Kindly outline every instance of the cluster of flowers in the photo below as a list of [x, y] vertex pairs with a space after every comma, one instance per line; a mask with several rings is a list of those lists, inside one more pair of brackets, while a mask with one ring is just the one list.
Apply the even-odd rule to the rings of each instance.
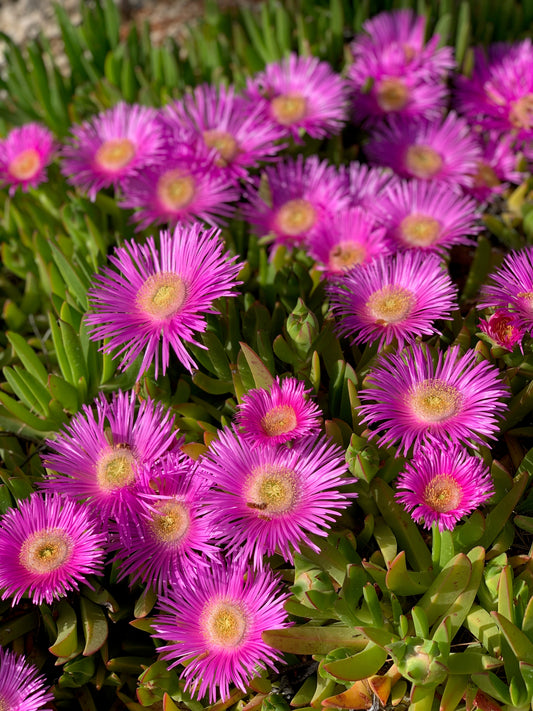
[[[154, 363], [156, 376], [169, 368], [170, 348], [189, 371], [197, 367], [184, 345], [205, 329], [216, 298], [235, 295], [240, 264], [223, 250], [216, 225], [231, 215], [242, 196], [241, 212], [267, 242], [308, 251], [323, 272], [338, 333], [356, 344], [378, 343], [384, 350], [366, 378], [359, 413], [380, 446], [398, 446], [398, 453], [410, 458], [398, 480], [398, 498], [421, 524], [447, 529], [490, 497], [492, 489], [488, 468], [473, 450], [495, 436], [507, 392], [495, 367], [456, 347], [436, 354], [418, 341], [439, 331], [437, 321], [449, 319], [458, 304], [445, 262], [452, 247], [474, 242], [482, 204], [518, 180], [517, 155], [533, 158], [533, 48], [530, 40], [478, 52], [472, 77], [454, 77], [455, 91], [448, 95], [453, 52], [434, 37], [425, 43], [425, 20], [404, 9], [368, 20], [352, 46], [353, 61], [344, 80], [319, 59], [291, 56], [250, 79], [244, 92], [203, 86], [163, 110], [121, 104], [73, 129], [71, 142], [59, 149], [63, 173], [94, 200], [98, 191], [112, 186], [140, 229], [158, 222], [173, 227], [142, 245], [132, 241], [117, 249], [90, 292], [93, 311], [87, 318], [93, 339], [108, 339], [105, 348], [122, 357], [122, 368], [142, 356], [138, 378]], [[134, 394], [120, 394], [85, 408], [53, 443], [44, 463], [51, 471], [42, 488], [1, 519], [0, 587], [15, 603], [27, 592], [35, 602], [50, 601], [87, 582], [87, 575], [102, 572], [106, 553], [117, 563], [120, 575], [153, 587], [161, 598], [153, 630], [172, 666], [189, 661], [182, 674], [195, 694], [228, 697], [230, 682], [243, 688], [258, 667], [273, 666], [280, 656], [260, 639], [263, 629], [287, 626], [278, 579], [263, 566], [263, 556], [278, 553], [288, 562], [301, 545], [314, 546], [309, 534], [322, 535], [352, 498], [338, 489], [347, 483], [343, 452], [319, 436], [319, 409], [306, 399], [305, 384], [290, 378], [244, 396], [233, 428], [224, 428], [201, 459], [193, 460], [183, 450], [168, 413], [147, 399], [137, 408]], [[533, 326], [532, 250], [511, 255], [483, 291], [479, 307], [497, 309], [479, 328], [493, 343], [511, 350]], [[40, 184], [57, 145], [47, 130], [32, 124], [13, 130], [0, 145], [0, 177], [12, 192]], [[355, 162], [339, 169], [316, 157], [279, 160], [286, 142], [332, 135], [341, 131], [352, 105], [356, 120], [369, 132], [363, 151], [371, 167]], [[261, 162], [277, 160], [258, 177], [250, 174]], [[194, 220], [205, 220], [213, 229], [205, 229]]]

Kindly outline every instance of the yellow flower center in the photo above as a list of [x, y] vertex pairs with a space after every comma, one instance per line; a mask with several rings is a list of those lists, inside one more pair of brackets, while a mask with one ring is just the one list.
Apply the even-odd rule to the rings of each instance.
[[200, 618], [200, 626], [210, 646], [224, 649], [237, 647], [244, 639], [247, 631], [248, 625], [247, 617], [245, 613], [245, 609], [241, 606], [232, 602], [223, 600], [215, 602], [208, 603], [202, 612]]
[[279, 405], [269, 410], [262, 418], [260, 422], [262, 428], [266, 435], [271, 436], [275, 436], [290, 433], [297, 425], [297, 420], [294, 408], [289, 405]]
[[0, 694], [0, 711], [11, 711], [12, 707], [12, 705], [8, 698], [7, 698], [5, 694]]
[[500, 181], [492, 167], [486, 163], [479, 161], [477, 163], [477, 170], [473, 177], [473, 187], [496, 187], [500, 185]]
[[271, 102], [271, 110], [272, 114], [278, 123], [285, 126], [289, 126], [305, 118], [307, 111], [307, 99], [299, 93], [289, 93], [276, 96]]
[[463, 398], [457, 388], [449, 384], [436, 379], [423, 381], [412, 388], [410, 394], [410, 398], [411, 406], [417, 418], [429, 424], [444, 421], [449, 419], [459, 412]]
[[260, 511], [260, 516], [267, 518], [276, 514], [284, 514], [293, 510], [298, 500], [299, 489], [295, 472], [282, 466], [270, 465], [266, 465], [255, 468], [251, 473], [245, 488], [245, 495], [248, 507]]
[[187, 287], [185, 281], [177, 274], [170, 272], [161, 272], [152, 275], [146, 280], [137, 293], [136, 304], [140, 311], [156, 319], [168, 319], [174, 316], [181, 308], [186, 301], [187, 297]]
[[376, 90], [376, 97], [379, 107], [384, 111], [399, 111], [405, 107], [409, 100], [409, 91], [402, 79], [394, 77], [381, 80], [378, 84]]
[[45, 574], [57, 569], [70, 557], [72, 550], [72, 538], [62, 529], [56, 528], [54, 529], [44, 529], [34, 533], [25, 540], [21, 548], [19, 556], [19, 561], [30, 573]]
[[134, 481], [135, 477], [135, 464], [136, 460], [130, 449], [125, 445], [119, 445], [103, 452], [96, 463], [97, 479], [100, 488], [106, 491], [115, 491], [126, 487]]
[[519, 292], [518, 294], [517, 292], [517, 297], [524, 300], [525, 304], [525, 305], [529, 310], [533, 310], [533, 292]]
[[332, 271], [346, 271], [357, 265], [362, 264], [366, 257], [366, 250], [362, 245], [349, 241], [343, 241], [333, 246], [329, 254], [329, 266]]
[[421, 145], [412, 145], [407, 150], [405, 160], [407, 168], [412, 175], [421, 179], [429, 179], [438, 173], [441, 168], [443, 163], [441, 155], [435, 150], [429, 146]]
[[219, 156], [215, 162], [218, 166], [223, 167], [227, 166], [235, 157], [239, 151], [239, 145], [233, 136], [228, 132], [212, 129], [203, 132], [203, 137], [206, 144], [209, 148], [216, 148], [219, 154]]
[[165, 172], [159, 179], [156, 190], [159, 200], [166, 209], [171, 210], [178, 210], [187, 207], [191, 202], [195, 195], [196, 184], [192, 176], [185, 173], [179, 169], [176, 169]]
[[415, 304], [415, 298], [411, 291], [403, 287], [399, 286], [388, 285], [373, 293], [366, 303], [367, 310], [377, 325], [385, 326], [397, 323], [402, 321], [409, 316]]
[[11, 176], [18, 180], [22, 181], [31, 179], [41, 168], [41, 159], [37, 150], [30, 148], [20, 152], [9, 164], [8, 171]]
[[417, 247], [426, 247], [430, 246], [436, 242], [440, 236], [441, 228], [440, 222], [432, 217], [421, 214], [413, 214], [405, 217], [401, 222], [399, 228], [399, 233], [401, 241], [410, 246]]
[[95, 163], [101, 168], [112, 172], [118, 171], [128, 165], [135, 155], [136, 149], [134, 143], [129, 139], [124, 138], [120, 139], [111, 139], [104, 142], [97, 150], [95, 156]]
[[276, 221], [279, 229], [285, 234], [292, 236], [298, 236], [304, 234], [314, 226], [316, 219], [316, 212], [312, 205], [305, 199], [296, 199], [287, 201], [279, 210], [276, 217]]
[[174, 544], [182, 540], [188, 531], [191, 523], [189, 511], [186, 505], [182, 502], [174, 500], [175, 501], [163, 501], [156, 504], [157, 513], [154, 513], [150, 526], [155, 538], [160, 542], [166, 544]]
[[510, 121], [514, 127], [519, 128], [529, 129], [533, 128], [533, 94], [529, 94], [511, 103], [511, 109], [509, 115]]
[[445, 513], [457, 509], [462, 500], [462, 489], [454, 478], [445, 474], [434, 476], [424, 489], [422, 496], [424, 502], [433, 510], [439, 513]]

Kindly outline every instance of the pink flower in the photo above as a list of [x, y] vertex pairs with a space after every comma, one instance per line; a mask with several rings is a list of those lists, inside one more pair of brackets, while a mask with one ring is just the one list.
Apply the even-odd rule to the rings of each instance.
[[506, 309], [499, 309], [486, 320], [480, 321], [479, 325], [482, 332], [486, 334], [493, 342], [496, 345], [509, 351], [512, 351], [517, 343], [521, 343], [525, 330], [521, 327], [519, 315]]
[[39, 673], [36, 667], [26, 661], [24, 657], [17, 655], [7, 648], [0, 647], [0, 704], [8, 711], [38, 711], [54, 699], [51, 692], [47, 690], [47, 683], [45, 678]]
[[47, 179], [46, 168], [51, 160], [55, 146], [53, 137], [50, 131], [38, 123], [29, 123], [19, 127], [12, 129], [6, 137], [0, 141], [0, 184], [9, 186], [9, 194], [14, 195], [19, 185], [23, 191], [36, 187]]

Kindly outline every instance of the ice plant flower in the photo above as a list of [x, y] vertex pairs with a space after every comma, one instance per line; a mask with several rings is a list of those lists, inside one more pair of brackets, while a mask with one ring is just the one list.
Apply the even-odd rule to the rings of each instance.
[[533, 247], [527, 247], [522, 250], [510, 252], [504, 259], [502, 264], [496, 272], [490, 275], [490, 283], [482, 286], [478, 304], [478, 308], [495, 308], [501, 310], [509, 310], [516, 314], [518, 327], [529, 333], [533, 330]]
[[430, 447], [421, 450], [411, 461], [406, 463], [405, 468], [398, 477], [396, 498], [411, 514], [414, 521], [421, 524], [426, 528], [431, 528], [435, 523], [440, 531], [453, 529], [459, 520], [473, 511], [493, 495], [493, 487], [489, 469], [479, 457], [470, 455], [464, 448], [455, 446], [450, 448]]
[[21, 656], [17, 655], [7, 648], [0, 647], [0, 709], [7, 711], [38, 711], [53, 700], [53, 694], [47, 690], [47, 683], [45, 678], [40, 674], [35, 666], [29, 663]]
[[[315, 156], [306, 159], [300, 154], [295, 161], [288, 161], [265, 169], [263, 182], [257, 181], [253, 189], [249, 189], [247, 195], [249, 203], [243, 206], [244, 217], [255, 226], [259, 236], [271, 235], [275, 244], [302, 245], [306, 240], [310, 240], [333, 215], [349, 206], [349, 198], [346, 181], [333, 166]], [[268, 187], [269, 195], [267, 199], [263, 198], [262, 191], [265, 180]]]
[[482, 154], [477, 163], [472, 185], [464, 190], [480, 202], [488, 202], [496, 195], [502, 194], [511, 184], [518, 184], [525, 179], [525, 174], [518, 169], [518, 156], [515, 139], [511, 134], [501, 136], [495, 131], [491, 131], [486, 138], [479, 138]]
[[316, 433], [320, 426], [320, 408], [305, 396], [311, 391], [305, 389], [305, 383], [295, 378], [286, 378], [281, 381], [278, 377], [271, 384], [270, 389], [262, 388], [250, 390], [243, 396], [242, 401], [237, 410], [236, 421], [242, 431], [243, 436], [253, 444], [266, 444], [275, 445], [301, 438], [312, 433]]
[[376, 213], [382, 223], [387, 229], [387, 234], [396, 249], [436, 252], [444, 254], [457, 244], [473, 244], [474, 240], [468, 235], [475, 235], [481, 231], [479, 224], [480, 214], [475, 200], [451, 191], [446, 184], [417, 180], [409, 181], [399, 180], [387, 188], [384, 197], [376, 204]]
[[55, 440], [47, 440], [47, 444], [54, 452], [43, 457], [44, 465], [50, 469], [46, 481], [41, 484], [45, 489], [63, 492], [70, 497], [87, 504], [107, 527], [108, 518], [118, 516], [130, 506], [142, 467], [156, 460], [176, 447], [176, 439], [173, 430], [173, 418], [166, 412], [161, 404], [156, 404], [148, 398], [142, 401], [136, 411], [136, 394], [118, 392], [113, 395], [112, 401], [108, 403], [102, 393], [95, 401], [96, 414], [86, 405], [59, 434]]
[[371, 167], [363, 163], [352, 161], [347, 168], [341, 165], [340, 173], [347, 181], [351, 205], [361, 207], [367, 211], [372, 212], [385, 194], [388, 187], [396, 182], [398, 178], [390, 168]]
[[159, 601], [159, 612], [153, 620], [154, 637], [168, 643], [156, 648], [169, 663], [169, 670], [183, 662], [187, 663], [181, 675], [186, 681], [185, 688], [198, 698], [208, 695], [209, 703], [228, 700], [230, 694], [230, 685], [234, 684], [245, 693], [249, 681], [262, 669], [276, 669], [275, 664], [281, 661], [281, 654], [262, 640], [262, 633], [267, 630], [288, 627], [284, 605], [288, 595], [280, 590], [279, 580], [268, 570], [251, 570], [246, 565], [229, 562], [214, 565], [188, 585], [175, 585]]
[[332, 70], [329, 64], [314, 57], [299, 57], [294, 53], [278, 62], [267, 64], [264, 71], [249, 80], [245, 94], [253, 103], [266, 102], [272, 122], [284, 129], [286, 135], [292, 135], [297, 141], [302, 131], [314, 138], [323, 138], [340, 132], [347, 118], [347, 82]]
[[349, 271], [357, 266], [366, 264], [378, 257], [389, 253], [391, 249], [389, 241], [385, 239], [386, 229], [380, 226], [369, 212], [358, 207], [353, 207], [339, 213], [325, 223], [320, 231], [313, 234], [307, 241], [307, 251], [317, 262], [317, 268], [331, 277], [337, 276]]
[[5, 138], [0, 140], [0, 185], [9, 187], [9, 194], [14, 195], [19, 185], [23, 191], [36, 187], [47, 179], [46, 169], [52, 158], [55, 146], [52, 133], [46, 128], [38, 123], [30, 123], [12, 129]]
[[98, 192], [104, 188], [112, 186], [116, 188], [123, 185], [125, 178], [135, 174], [162, 159], [164, 146], [161, 128], [155, 109], [137, 105], [130, 105], [121, 102], [112, 108], [72, 128], [72, 139], [62, 149], [62, 171], [70, 183], [81, 188], [93, 202]]
[[166, 373], [172, 348], [182, 365], [190, 371], [198, 366], [185, 348], [185, 343], [192, 343], [201, 348], [206, 347], [195, 340], [195, 335], [206, 330], [206, 314], [218, 313], [213, 304], [220, 297], [236, 296], [236, 276], [243, 265], [225, 251], [219, 230], [206, 228], [196, 223], [190, 226], [177, 226], [173, 232], [161, 231], [159, 249], [151, 236], [142, 247], [133, 240], [115, 250], [115, 254], [109, 258], [113, 268], [107, 267], [95, 279], [95, 285], [88, 294], [94, 311], [86, 316], [90, 338], [94, 340], [108, 339], [102, 349], [106, 352], [117, 351], [116, 357], [122, 356], [121, 368], [126, 369], [142, 354], [142, 360], [138, 374], [138, 380], [154, 362], [158, 378], [160, 358], [162, 374]]
[[506, 309], [500, 309], [495, 312], [486, 320], [480, 321], [479, 325], [481, 330], [495, 345], [505, 349], [505, 350], [512, 351], [517, 343], [521, 343], [525, 330], [521, 327], [519, 315]]
[[309, 533], [325, 536], [330, 523], [350, 504], [351, 495], [342, 493], [339, 488], [353, 481], [343, 477], [347, 469], [343, 452], [326, 439], [311, 435], [295, 442], [292, 447], [259, 444], [253, 448], [240, 434], [226, 427], [219, 435], [219, 439], [213, 442], [201, 461], [201, 470], [211, 481], [214, 488], [208, 502], [218, 516], [222, 530], [221, 540], [233, 556], [252, 559], [255, 567], [260, 566], [264, 555], [281, 554], [286, 560], [293, 561], [293, 550], [299, 552], [302, 542], [318, 551], [309, 537]]
[[442, 121], [431, 122], [424, 119], [412, 120], [407, 122], [396, 116], [391, 116], [387, 125], [382, 125], [372, 133], [369, 141], [365, 148], [365, 152], [370, 162], [375, 165], [389, 166], [401, 177], [445, 182], [455, 189], [459, 186], [466, 187], [472, 184], [472, 175], [475, 171], [481, 152], [479, 145], [471, 133], [470, 125], [451, 111]]
[[421, 345], [414, 345], [401, 352], [382, 356], [365, 379], [369, 387], [360, 391], [361, 406], [358, 411], [367, 425], [376, 426], [370, 433], [371, 438], [378, 438], [378, 446], [398, 444], [398, 453], [406, 454], [413, 445], [416, 452], [421, 445], [440, 446], [444, 443], [471, 445], [484, 442], [484, 438], [494, 438], [498, 428], [498, 420], [506, 408], [503, 399], [509, 394], [496, 368], [486, 361], [477, 362], [475, 351], [469, 349], [462, 356], [458, 346], [449, 348], [445, 353], [440, 352], [434, 357], [428, 348]]
[[18, 508], [9, 509], [0, 520], [0, 586], [3, 600], [12, 596], [12, 602], [15, 606], [24, 594], [28, 595], [35, 604], [49, 603], [66, 595], [69, 591], [78, 589], [80, 583], [88, 583], [87, 575], [101, 574], [103, 566], [105, 535], [99, 532], [88, 508], [61, 494], [48, 494], [34, 493], [27, 499], [19, 501]]
[[338, 319], [337, 332], [346, 337], [353, 343], [372, 343], [379, 339], [380, 347], [396, 340], [399, 348], [403, 347], [405, 341], [412, 342], [416, 337], [439, 332], [433, 323], [438, 319], [451, 319], [451, 311], [456, 307], [456, 289], [439, 257], [412, 251], [378, 258], [363, 268], [351, 270], [328, 287], [332, 312]]

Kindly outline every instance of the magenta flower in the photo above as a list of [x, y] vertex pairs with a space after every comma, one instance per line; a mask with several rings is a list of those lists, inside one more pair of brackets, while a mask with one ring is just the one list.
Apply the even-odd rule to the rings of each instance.
[[472, 175], [481, 156], [481, 151], [466, 121], [451, 112], [443, 121], [431, 122], [421, 119], [406, 122], [399, 117], [391, 116], [387, 125], [382, 125], [374, 132], [365, 148], [366, 155], [371, 163], [390, 167], [401, 177], [444, 182], [455, 188], [459, 186], [466, 187], [472, 184]]
[[333, 72], [329, 64], [314, 57], [299, 57], [294, 53], [279, 62], [268, 64], [263, 71], [248, 82], [246, 95], [253, 104], [263, 102], [267, 103], [271, 119], [277, 125], [283, 128], [286, 135], [292, 135], [294, 139], [299, 140], [301, 131], [314, 138], [323, 138], [341, 131], [347, 117], [347, 83], [341, 76]]
[[47, 179], [46, 168], [51, 161], [55, 147], [53, 136], [48, 129], [37, 123], [29, 123], [19, 127], [12, 129], [4, 139], [0, 140], [0, 185], [9, 187], [9, 194], [14, 195], [19, 185], [23, 191], [36, 187]]
[[518, 184], [525, 178], [525, 174], [518, 170], [518, 155], [514, 137], [511, 133], [500, 137], [496, 131], [488, 132], [486, 140], [479, 139], [482, 151], [481, 157], [478, 161], [472, 185], [465, 191], [480, 202], [488, 201], [496, 195], [502, 194], [511, 184]]
[[520, 318], [517, 313], [512, 312], [505, 309], [499, 309], [490, 316], [488, 320], [483, 320], [479, 322], [480, 329], [494, 344], [511, 352], [517, 343], [521, 343], [524, 334], [524, 330], [520, 323]]
[[390, 242], [385, 237], [386, 229], [377, 225], [375, 218], [362, 208], [354, 207], [341, 212], [336, 215], [329, 221], [325, 222], [321, 231], [314, 233], [307, 243], [308, 252], [318, 263], [317, 268], [326, 272], [329, 277], [341, 275], [360, 265], [365, 265], [380, 256], [388, 254], [391, 250]]
[[114, 268], [107, 267], [95, 278], [96, 284], [89, 293], [94, 312], [86, 315], [91, 340], [108, 339], [102, 349], [108, 353], [117, 350], [116, 357], [122, 356], [121, 369], [127, 368], [142, 354], [138, 380], [154, 362], [156, 379], [159, 372], [159, 349], [161, 353], [162, 374], [168, 369], [171, 347], [185, 368], [191, 371], [198, 366], [185, 348], [186, 341], [202, 348], [206, 347], [195, 340], [195, 334], [204, 332], [207, 326], [206, 314], [218, 313], [214, 307], [215, 300], [225, 296], [236, 296], [236, 276], [243, 265], [224, 251], [219, 229], [205, 229], [197, 223], [191, 226], [177, 226], [172, 234], [166, 231], [160, 232], [160, 248], [156, 248], [153, 237], [149, 237], [145, 245], [140, 246], [132, 241], [115, 250], [115, 255], [109, 258]]
[[276, 244], [299, 245], [312, 238], [333, 215], [347, 208], [349, 204], [349, 198], [346, 182], [333, 166], [315, 156], [305, 159], [300, 154], [295, 161], [282, 163], [265, 169], [266, 182], [270, 193], [268, 199], [263, 198], [260, 188], [261, 184], [258, 180], [254, 190], [248, 190], [249, 204], [243, 206], [244, 218], [255, 225], [259, 235], [270, 235]]
[[505, 258], [501, 266], [495, 273], [490, 275], [491, 284], [481, 286], [481, 294], [478, 304], [478, 308], [495, 308], [504, 311], [508, 309], [517, 315], [517, 327], [529, 333], [533, 330], [533, 247], [527, 247], [522, 250], [510, 252]]
[[340, 493], [339, 488], [353, 481], [342, 477], [346, 471], [344, 453], [325, 439], [312, 436], [299, 440], [290, 448], [282, 445], [275, 447], [261, 444], [251, 447], [248, 441], [232, 430], [224, 429], [201, 461], [201, 470], [211, 479], [214, 489], [209, 502], [223, 529], [221, 539], [231, 554], [241, 558], [252, 558], [254, 566], [260, 566], [264, 555], [278, 553], [291, 562], [293, 558], [292, 549], [299, 553], [302, 542], [318, 551], [308, 534], [326, 536], [330, 524], [350, 502], [352, 495]]
[[218, 555], [218, 548], [212, 541], [214, 537], [214, 528], [205, 505], [205, 500], [209, 487], [205, 479], [196, 473], [196, 465], [188, 456], [181, 453], [173, 453], [166, 456], [156, 464], [146, 468], [128, 516], [128, 520], [122, 517], [117, 528], [111, 548], [118, 553], [116, 557], [119, 561], [119, 579], [130, 576], [130, 586], [139, 580], [161, 593], [181, 580], [203, 575], [206, 568], [212, 564], [212, 559]]
[[110, 186], [121, 187], [127, 178], [162, 160], [164, 147], [161, 127], [154, 109], [137, 105], [130, 105], [120, 101], [116, 106], [72, 128], [72, 141], [62, 149], [62, 172], [67, 176], [70, 183], [81, 188], [93, 202], [98, 191]]
[[28, 663], [24, 657], [17, 655], [7, 648], [0, 647], [0, 708], [10, 711], [38, 711], [53, 700], [53, 694], [47, 690], [47, 683], [45, 677], [41, 675], [33, 664]]
[[421, 524], [426, 528], [431, 528], [433, 524], [437, 524], [439, 531], [452, 530], [460, 519], [469, 514], [494, 494], [489, 469], [480, 458], [471, 455], [460, 447], [443, 448], [439, 447], [428, 447], [417, 454], [411, 462], [406, 463], [405, 469], [398, 478], [396, 498], [411, 514], [414, 521]]
[[131, 507], [141, 469], [177, 446], [173, 426], [173, 420], [160, 403], [156, 404], [149, 399], [142, 400], [136, 413], [136, 397], [134, 392], [125, 393], [119, 392], [114, 394], [110, 404], [102, 394], [96, 399], [96, 418], [91, 407], [85, 406], [59, 434], [55, 440], [47, 440], [47, 444], [55, 453], [44, 455], [44, 465], [52, 470], [41, 486], [49, 490], [61, 492], [81, 502], [86, 502], [105, 525], [110, 517], [115, 517]]
[[376, 212], [382, 223], [387, 229], [387, 233], [396, 248], [444, 254], [457, 244], [473, 244], [474, 240], [468, 235], [475, 235], [481, 231], [479, 221], [481, 216], [474, 200], [451, 191], [448, 185], [430, 181], [405, 181], [401, 180], [390, 186], [381, 200], [376, 204]]
[[186, 679], [186, 686], [198, 699], [207, 694], [210, 703], [227, 700], [230, 695], [230, 683], [244, 691], [259, 669], [276, 669], [275, 663], [282, 660], [281, 654], [262, 640], [262, 633], [267, 630], [288, 627], [283, 605], [288, 596], [280, 590], [279, 582], [272, 572], [265, 570], [254, 571], [241, 564], [219, 564], [212, 566], [188, 585], [175, 585], [159, 601], [159, 613], [153, 621], [154, 636], [169, 643], [158, 647], [164, 658], [170, 661], [169, 670], [186, 661], [181, 677]]
[[353, 343], [372, 343], [379, 339], [380, 347], [390, 344], [395, 338], [400, 349], [406, 341], [411, 342], [418, 336], [428, 335], [438, 332], [433, 323], [438, 319], [450, 319], [452, 310], [457, 308], [455, 287], [438, 257], [412, 251], [378, 258], [363, 268], [352, 270], [329, 286], [328, 291], [331, 301], [331, 311], [338, 317], [337, 332], [346, 337]]
[[274, 125], [268, 116], [263, 103], [255, 104], [237, 95], [233, 87], [202, 85], [197, 87], [180, 101], [166, 107], [164, 116], [167, 124], [176, 123], [198, 137], [207, 147], [216, 150], [215, 164], [222, 168], [234, 179], [247, 178], [249, 169], [257, 166], [262, 161], [272, 160], [284, 146], [279, 140], [283, 134], [282, 128]]
[[43, 495], [35, 492], [27, 499], [18, 502], [18, 509], [9, 509], [0, 520], [0, 586], [3, 600], [12, 596], [12, 604], [16, 605], [24, 594], [28, 595], [35, 604], [47, 603], [64, 596], [71, 590], [78, 590], [80, 582], [88, 584], [87, 575], [101, 574], [103, 567], [105, 535], [98, 532], [87, 507], [79, 505], [71, 499], [54, 493]]
[[305, 389], [305, 383], [294, 378], [286, 378], [281, 381], [277, 377], [271, 384], [270, 390], [263, 388], [250, 390], [247, 394], [243, 396], [242, 403], [238, 407], [236, 418], [237, 424], [243, 429], [243, 436], [253, 444], [276, 445], [293, 440], [300, 439], [309, 434], [317, 432], [320, 427], [320, 408], [305, 396], [311, 391]]
[[445, 353], [439, 352], [435, 359], [428, 348], [414, 344], [410, 349], [381, 357], [366, 379], [369, 387], [360, 392], [361, 406], [358, 411], [367, 425], [377, 425], [370, 435], [372, 439], [378, 437], [378, 446], [398, 444], [398, 454], [406, 454], [413, 444], [416, 452], [422, 444], [440, 447], [445, 443], [472, 445], [484, 442], [484, 438], [493, 438], [498, 428], [498, 420], [507, 407], [502, 401], [509, 393], [501, 380], [497, 369], [486, 361], [477, 362], [475, 351], [469, 350], [461, 356], [459, 347], [450, 347]]
[[372, 212], [385, 194], [388, 187], [397, 182], [398, 178], [390, 168], [383, 168], [373, 167], [354, 161], [347, 168], [341, 165], [341, 175], [345, 177], [348, 182], [348, 188], [352, 205], [361, 207], [370, 212]]

